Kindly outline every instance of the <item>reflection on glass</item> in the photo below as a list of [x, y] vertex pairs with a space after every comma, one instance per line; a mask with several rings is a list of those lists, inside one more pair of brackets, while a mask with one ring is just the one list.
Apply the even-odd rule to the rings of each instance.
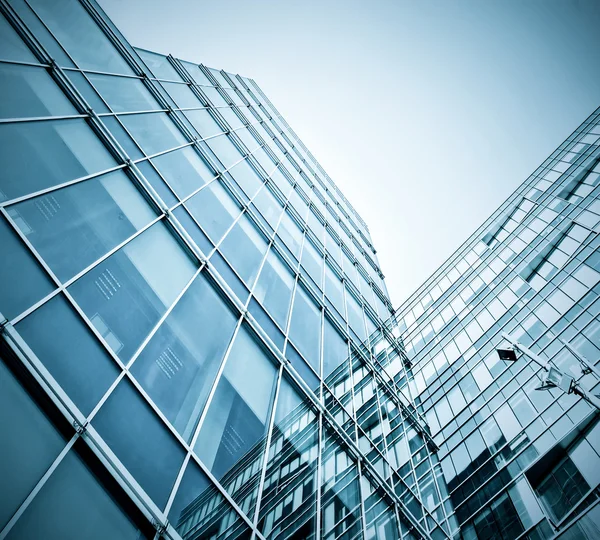
[[262, 258], [267, 249], [267, 245], [266, 241], [246, 215], [242, 215], [227, 235], [220, 246], [221, 251], [236, 270], [247, 285], [251, 287], [258, 272]]
[[297, 538], [310, 539], [315, 537], [317, 474], [318, 440], [318, 425], [315, 414], [301, 398], [286, 379], [282, 378], [276, 409], [275, 419], [269, 452], [258, 525], [262, 534], [269, 538]]
[[153, 162], [169, 184], [182, 199], [214, 177], [213, 172], [195, 150], [189, 146], [178, 150], [161, 155], [152, 159]]
[[104, 75], [90, 73], [86, 74], [92, 83], [114, 112], [127, 112], [156, 110], [161, 108], [144, 84], [140, 80], [128, 77], [123, 77]]
[[164, 312], [173, 302], [184, 286], [191, 278], [196, 268], [195, 264], [182, 249], [163, 223], [158, 222], [101, 263], [69, 287], [70, 292], [112, 349], [124, 360], [128, 360]]
[[213, 474], [237, 501], [243, 501], [243, 507], [247, 512], [255, 505], [263, 453], [276, 376], [276, 371], [270, 360], [251, 336], [248, 330], [242, 326], [235, 340], [200, 431], [194, 450]]
[[76, 0], [55, 0], [51, 2], [44, 0], [36, 0], [31, 2], [35, 10], [61, 44], [73, 58], [80, 68], [116, 73], [133, 74], [131, 69], [117, 51], [108, 38], [95, 23], [82, 5]]
[[109, 174], [73, 185], [23, 202], [8, 208], [11, 217], [59, 278], [64, 282], [151, 221], [156, 215], [124, 172], [116, 171]]
[[36, 58], [9, 23], [6, 20], [3, 16], [0, 16], [0, 49], [2, 52], [3, 59], [30, 62], [37, 62]]
[[166, 417], [186, 440], [190, 439], [234, 329], [236, 319], [201, 273], [183, 296], [130, 369]]
[[300, 351], [315, 370], [319, 374], [320, 354], [321, 316], [320, 310], [310, 298], [310, 297], [298, 283], [296, 290], [291, 320], [290, 332], [290, 336], [295, 344], [299, 347]]
[[238, 205], [219, 181], [215, 181], [197, 194], [190, 198], [185, 204], [187, 208], [215, 244], [221, 239], [234, 220], [239, 214], [241, 209]]
[[0, 118], [38, 117], [49, 116], [74, 115], [78, 112], [50, 76], [44, 68], [9, 64], [0, 64], [0, 85], [2, 98], [0, 102]]
[[166, 113], [147, 113], [143, 114], [126, 115], [119, 117], [123, 124], [148, 156], [153, 154], [179, 146], [187, 142], [181, 133]]
[[194, 462], [190, 461], [187, 467], [169, 513], [169, 520], [184, 540], [201, 539], [227, 540], [232, 539], [236, 540], [249, 539], [251, 535], [249, 527], [244, 523], [240, 517], [226, 501], [223, 496]]
[[285, 329], [286, 325], [294, 279], [287, 266], [275, 252], [271, 250], [268, 255], [257, 283], [254, 293], [256, 297], [279, 324], [281, 328]]
[[115, 166], [117, 163], [83, 119], [0, 124], [0, 160], [3, 164], [0, 185], [0, 201], [18, 197]]
[[343, 533], [350, 539], [359, 533], [362, 529], [358, 475], [356, 466], [350, 457], [340, 446], [331, 433], [325, 430], [324, 445], [322, 460], [322, 477], [321, 514], [322, 518], [321, 531], [324, 540], [332, 540], [339, 537]]

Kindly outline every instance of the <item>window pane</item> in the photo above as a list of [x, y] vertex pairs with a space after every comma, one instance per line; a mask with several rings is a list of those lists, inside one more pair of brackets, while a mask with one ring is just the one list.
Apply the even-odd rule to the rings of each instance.
[[206, 141], [211, 150], [215, 153], [217, 157], [226, 168], [231, 166], [242, 158], [242, 154], [226, 135], [221, 135], [214, 138], [212, 138]]
[[323, 374], [324, 378], [331, 374], [341, 363], [348, 359], [348, 346], [346, 342], [335, 329], [333, 325], [325, 317], [324, 329]]
[[249, 287], [251, 287], [254, 281], [264, 254], [267, 248], [267, 244], [262, 235], [250, 221], [246, 215], [243, 215], [233, 227], [224, 240], [220, 247], [220, 249], [227, 259]]
[[163, 223], [159, 222], [90, 271], [72, 285], [69, 290], [95, 326], [115, 352], [124, 360], [129, 359], [139, 345], [192, 276], [196, 266], [179, 245]]
[[287, 316], [289, 308], [294, 279], [288, 268], [285, 264], [275, 252], [271, 250], [266, 260], [257, 283], [254, 293], [256, 297], [285, 331]]
[[177, 81], [181, 81], [181, 78], [165, 56], [160, 54], [136, 48], [136, 52], [140, 55], [146, 65], [149, 67], [156, 78]]
[[194, 94], [187, 84], [182, 84], [163, 82], [162, 84], [176, 104], [180, 108], [194, 108], [203, 107], [203, 105]]
[[180, 131], [170, 119], [166, 113], [149, 113], [145, 114], [128, 115], [119, 117], [123, 124], [148, 156], [178, 146], [187, 142]]
[[321, 373], [319, 369], [321, 322], [320, 311], [301, 286], [297, 284], [291, 321], [290, 334], [293, 341], [299, 348], [301, 352], [317, 373]]
[[209, 538], [217, 540], [250, 538], [251, 534], [247, 526], [201, 470], [192, 460], [188, 465], [169, 513], [169, 520], [182, 537], [200, 539]]
[[303, 250], [302, 259], [302, 265], [320, 288], [322, 286], [323, 262], [323, 258], [312, 244], [312, 243], [305, 239]]
[[235, 327], [236, 319], [201, 273], [186, 292], [130, 369], [165, 415], [186, 440], [190, 439], [199, 416]]
[[250, 198], [257, 192], [261, 185], [262, 181], [258, 175], [245, 159], [237, 164], [229, 171], [239, 185]]
[[153, 162], [169, 184], [181, 198], [185, 197], [195, 190], [199, 188], [215, 176], [212, 171], [196, 151], [190, 147], [186, 147], [176, 151], [167, 153], [152, 159]]
[[341, 281], [331, 269], [327, 263], [325, 266], [325, 295], [343, 317], [345, 318], [345, 314], [343, 290], [343, 285]]
[[212, 240], [215, 244], [221, 239], [234, 220], [240, 213], [240, 208], [227, 191], [219, 181], [215, 181], [197, 194], [190, 198], [185, 204], [188, 209]]
[[63, 296], [58, 295], [17, 324], [16, 328], [36, 355], [82, 412], [87, 415], [98, 402], [115, 379], [120, 370], [103, 347]]
[[0, 16], [0, 49], [2, 52], [3, 59], [30, 62], [37, 62], [36, 58], [9, 23], [8, 23], [4, 17]]
[[10, 532], [7, 538], [14, 540], [29, 540], [33, 538], [59, 538], [63, 540], [78, 539], [103, 540], [108, 538], [118, 540], [137, 540], [144, 537], [76, 453], [72, 450], [63, 460]]
[[276, 226], [283, 207], [280, 204], [267, 187], [263, 187], [255, 197], [253, 203], [258, 209], [274, 230]]
[[0, 312], [9, 319], [19, 314], [49, 293], [55, 288], [46, 273], [33, 257], [27, 247], [21, 241], [8, 223], [1, 217], [0, 222], [0, 245], [2, 246], [3, 256], [0, 260], [0, 304]]
[[201, 109], [203, 110], [195, 110], [185, 111], [184, 115], [187, 117], [202, 138], [213, 136], [223, 132], [223, 130], [210, 114], [207, 110]]
[[16, 198], [36, 191], [115, 166], [116, 162], [83, 119], [53, 121], [0, 124], [0, 160], [3, 164], [2, 175], [0, 179], [0, 201]]
[[[272, 404], [276, 370], [261, 348], [254, 340], [247, 329], [242, 325], [233, 345], [223, 373], [211, 402], [194, 450], [219, 481], [229, 472], [228, 478], [244, 472], [239, 469], [235, 474], [231, 471], [238, 463], [242, 467], [251, 466], [254, 459], [260, 459], [262, 449], [250, 458], [251, 463], [242, 460], [251, 449], [266, 436], [269, 414]], [[257, 482], [258, 478], [253, 478], [251, 482]], [[232, 486], [225, 485], [226, 490]]]
[[116, 172], [73, 185], [10, 207], [8, 213], [59, 278], [64, 282], [151, 221], [156, 215], [123, 171]]
[[0, 434], [0, 476], [3, 486], [10, 486], [10, 489], [0, 489], [0, 530], [4, 527], [11, 517], [64, 447], [65, 442], [1, 360], [0, 363]]
[[35, 117], [69, 115], [77, 114], [79, 113], [52, 79], [45, 69], [36, 67], [8, 64], [0, 64], [0, 117], [5, 118]]
[[316, 511], [318, 439], [318, 425], [315, 414], [299, 396], [286, 379], [282, 377], [277, 405], [274, 425], [272, 434], [259, 518], [259, 529], [268, 538], [314, 538]]
[[182, 463], [185, 454], [184, 450], [129, 381], [122, 380], [92, 422], [94, 426], [119, 459], [141, 486], [160, 508], [164, 507]]
[[108, 38], [90, 17], [83, 6], [77, 0], [55, 0], [51, 2], [44, 0], [35, 0], [32, 4], [35, 10], [67, 51], [74, 59], [80, 68], [126, 74], [133, 74], [131, 69], [110, 42]]
[[114, 112], [127, 112], [156, 110], [161, 108], [149, 91], [141, 81], [137, 79], [88, 73], [87, 76], [98, 91], [107, 102]]
[[302, 239], [302, 232], [288, 214], [284, 212], [277, 232], [287, 246], [296, 258], [299, 259]]

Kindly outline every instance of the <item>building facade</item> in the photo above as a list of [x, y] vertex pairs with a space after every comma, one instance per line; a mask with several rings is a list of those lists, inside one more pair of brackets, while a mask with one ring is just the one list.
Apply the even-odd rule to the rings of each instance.
[[401, 343], [386, 324], [393, 312], [367, 226], [252, 79], [132, 47], [94, 1], [88, 0], [0, 0], [0, 329], [0, 538], [115, 538], [449, 538], [452, 526], [442, 501], [447, 497], [435, 446], [423, 418], [381, 366], [406, 379], [410, 368]]
[[459, 530], [461, 538], [534, 539], [558, 537], [565, 540], [600, 538], [600, 507], [597, 500], [600, 477], [600, 428], [597, 424], [597, 410], [578, 397], [555, 388], [540, 392], [540, 368], [523, 356], [513, 363], [500, 361], [496, 349], [510, 346], [501, 336], [502, 331], [580, 382], [581, 386], [595, 394], [600, 392], [593, 374], [584, 374], [575, 355], [565, 346], [565, 341], [594, 365], [600, 360], [600, 189], [600, 108], [585, 121], [450, 258], [397, 310], [395, 334], [403, 336], [407, 354], [412, 363], [411, 377], [400, 382], [400, 391], [413, 401], [431, 429], [447, 488], [446, 501], [454, 535]]

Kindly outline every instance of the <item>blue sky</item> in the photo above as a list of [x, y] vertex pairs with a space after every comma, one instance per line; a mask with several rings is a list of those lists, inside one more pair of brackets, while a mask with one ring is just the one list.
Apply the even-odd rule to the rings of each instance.
[[600, 2], [581, 0], [328, 1], [230, 1], [192, 2], [185, 0], [98, 0], [132, 44], [254, 78], [369, 225], [393, 303], [397, 306], [414, 291], [595, 108], [600, 104]]

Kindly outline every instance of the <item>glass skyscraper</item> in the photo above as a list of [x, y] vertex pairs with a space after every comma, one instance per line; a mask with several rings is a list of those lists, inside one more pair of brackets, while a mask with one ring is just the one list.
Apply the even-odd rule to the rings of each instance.
[[0, 246], [1, 377], [0, 381], [0, 538], [383, 538], [448, 537], [450, 529], [444, 507], [433, 507], [446, 495], [433, 443], [422, 417], [379, 367], [376, 350], [383, 350], [395, 373], [406, 373], [407, 358], [386, 324], [393, 312], [367, 226], [253, 80], [175, 58], [133, 48], [94, 2], [87, 0], [0, 1]]
[[[253, 80], [184, 60], [132, 47], [93, 0], [0, 0], [0, 507], [0, 539], [274, 538], [318, 539], [449, 538], [551, 538], [556, 528], [573, 538], [595, 538], [600, 440], [593, 410], [574, 395], [535, 391], [536, 371], [523, 359], [507, 367], [495, 357], [502, 329], [577, 377], [577, 362], [558, 338], [564, 338], [594, 363], [598, 358], [598, 199], [600, 111], [591, 117], [399, 310], [393, 311], [367, 225]], [[596, 381], [586, 374], [581, 382], [591, 388]]]
[[400, 381], [400, 389], [424, 416], [439, 450], [437, 454], [447, 486], [444, 504], [448, 510], [453, 535], [459, 530], [461, 538], [534, 539], [557, 537], [567, 540], [600, 538], [599, 486], [600, 480], [600, 428], [596, 410], [580, 398], [555, 388], [540, 392], [540, 368], [523, 356], [513, 363], [500, 361], [495, 349], [510, 346], [501, 336], [502, 331], [580, 382], [592, 394], [600, 393], [596, 377], [583, 373], [577, 359], [565, 342], [593, 365], [600, 360], [600, 190], [600, 108], [590, 116], [444, 264], [397, 310], [395, 335], [402, 335], [412, 367], [409, 379]]

